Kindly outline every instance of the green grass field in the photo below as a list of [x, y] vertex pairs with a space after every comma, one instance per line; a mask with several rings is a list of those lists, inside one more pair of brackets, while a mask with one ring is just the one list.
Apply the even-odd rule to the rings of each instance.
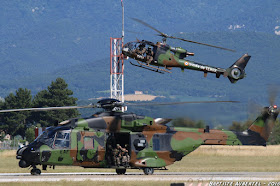
[[[260, 147], [244, 146], [203, 146], [182, 159], [182, 160], [172, 165], [167, 167], [169, 172], [236, 172], [240, 171], [263, 172], [280, 172], [280, 145], [277, 146]], [[63, 185], [71, 186], [76, 185], [80, 186], [97, 185], [101, 186], [106, 185], [118, 186], [120, 185], [125, 186], [152, 185], [156, 186], [159, 185], [161, 186], [170, 185], [171, 181], [144, 181], [140, 182], [124, 181], [93, 181], [87, 180], [89, 181], [77, 182], [62, 181], [56, 182], [35, 182], [13, 183], [0, 183], [0, 185], [19, 185], [28, 186], [26, 185], [42, 186], [54, 184], [58, 186]], [[18, 167], [18, 161], [15, 157], [16, 151], [0, 151], [0, 173], [29, 173], [30, 170], [21, 168]], [[115, 172], [115, 169], [86, 169], [78, 167], [57, 166], [55, 170], [49, 169], [46, 171], [51, 173], [60, 172]], [[128, 172], [134, 172], [138, 171], [142, 174], [142, 170], [128, 170]]]
[[[234, 171], [267, 172], [280, 172], [280, 145], [276, 146], [259, 147], [245, 146], [202, 146], [198, 148], [198, 149], [182, 159], [182, 160], [171, 165], [167, 167], [169, 172], [230, 172]], [[26, 168], [18, 168], [18, 161], [15, 156], [16, 151], [0, 151], [0, 173], [9, 173], [24, 172], [29, 173], [27, 172], [31, 171]], [[115, 169], [85, 169], [81, 167], [67, 166], [56, 166], [55, 170], [51, 169], [48, 169], [47, 172], [107, 172], [115, 172]], [[133, 172], [137, 171], [142, 172], [142, 170], [134, 170], [127, 170]]]
[[280, 146], [269, 146], [265, 147], [259, 146], [254, 147], [252, 146], [203, 146], [198, 149], [182, 159], [181, 161], [169, 166], [169, 170], [172, 171], [179, 172], [183, 171], [190, 172], [244, 172], [276, 172], [280, 171]]
[[109, 181], [111, 182], [105, 181], [92, 181], [88, 180], [90, 181], [76, 182], [63, 181], [53, 182], [35, 182], [15, 183], [0, 183], [0, 185], [17, 186], [19, 185], [24, 186], [31, 186], [29, 185], [36, 186], [47, 186], [51, 185], [60, 186], [91, 186], [95, 185], [102, 186], [106, 186], [110, 185], [111, 186], [141, 186], [145, 185], [150, 186], [170, 186], [171, 183], [175, 183], [174, 182], [166, 181], [143, 181], [139, 182], [131, 181]]

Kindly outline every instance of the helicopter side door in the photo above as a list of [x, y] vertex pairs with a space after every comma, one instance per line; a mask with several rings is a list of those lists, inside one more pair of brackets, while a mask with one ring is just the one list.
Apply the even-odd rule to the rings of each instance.
[[[107, 133], [106, 152], [106, 158], [109, 166], [113, 167], [114, 166], [126, 166], [129, 164], [130, 158], [131, 149], [130, 148], [130, 133], [128, 132], [117, 132], [113, 133]], [[118, 144], [121, 148], [121, 151], [119, 151], [118, 146], [117, 148]], [[119, 160], [116, 159], [116, 155], [118, 154], [118, 156]], [[119, 164], [119, 165], [117, 164], [118, 162]]]
[[99, 132], [81, 131], [77, 133], [77, 161], [83, 163], [89, 162], [90, 163], [98, 163], [102, 161], [105, 161], [105, 136], [103, 132]]

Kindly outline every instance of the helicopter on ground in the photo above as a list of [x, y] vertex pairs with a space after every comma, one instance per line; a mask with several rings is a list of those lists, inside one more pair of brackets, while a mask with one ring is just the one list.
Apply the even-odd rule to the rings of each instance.
[[231, 83], [234, 83], [241, 79], [245, 78], [245, 68], [251, 56], [245, 54], [241, 57], [232, 65], [227, 69], [210, 66], [199, 63], [185, 59], [185, 57], [194, 56], [194, 53], [188, 51], [180, 47], [175, 47], [169, 46], [166, 42], [167, 38], [175, 39], [207, 46], [230, 51], [235, 51], [233, 50], [208, 44], [193, 41], [168, 35], [156, 29], [150, 25], [139, 19], [134, 18], [132, 19], [150, 28], [159, 33], [159, 36], [163, 37], [163, 41], [161, 42], [154, 43], [150, 41], [142, 40], [143, 41], [137, 40], [138, 41], [129, 42], [124, 45], [122, 49], [122, 53], [125, 57], [129, 57], [137, 61], [137, 64], [130, 62], [132, 65], [160, 73], [165, 73], [163, 72], [172, 73], [170, 71], [173, 67], [180, 68], [184, 71], [184, 69], [188, 69], [193, 70], [200, 71], [204, 72], [204, 77], [206, 77], [208, 73], [212, 73], [216, 74], [216, 78], [218, 78], [222, 75], [230, 80]]
[[[54, 107], [42, 108], [34, 108], [2, 110], [0, 112], [5, 112], [24, 111], [28, 110], [35, 111], [41, 111], [63, 109], [86, 108], [103, 108], [104, 111], [87, 118], [72, 119], [62, 122], [57, 126], [49, 127], [38, 137], [33, 142], [28, 145], [18, 149], [16, 157], [19, 161], [19, 167], [24, 168], [31, 167], [31, 175], [40, 175], [41, 171], [37, 166], [42, 164], [42, 169], [46, 170], [48, 166], [57, 166], [61, 165], [74, 166], [80, 166], [86, 168], [107, 168], [116, 169], [116, 174], [125, 174], [126, 169], [142, 169], [146, 175], [152, 175], [155, 169], [163, 170], [167, 170], [166, 167], [181, 159], [202, 145], [258, 145], [265, 146], [279, 112], [276, 105], [263, 108], [262, 112], [247, 130], [243, 132], [237, 132], [221, 130], [209, 129], [209, 125], [204, 128], [189, 128], [171, 127], [167, 124], [172, 119], [158, 118], [155, 119], [150, 117], [118, 111], [125, 104], [115, 99], [103, 99], [95, 104], [84, 106]], [[232, 101], [211, 101], [211, 103], [220, 102], [234, 102]], [[184, 104], [187, 102], [174, 102], [173, 104]], [[207, 103], [206, 102], [191, 102], [189, 103]], [[118, 156], [115, 152], [119, 152]]]

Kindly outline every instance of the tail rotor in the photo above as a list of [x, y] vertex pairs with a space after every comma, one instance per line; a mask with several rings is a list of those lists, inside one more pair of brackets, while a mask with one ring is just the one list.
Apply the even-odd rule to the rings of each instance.
[[246, 74], [245, 73], [245, 68], [251, 57], [247, 54], [244, 54], [243, 56], [236, 61], [233, 65], [228, 68], [224, 74], [225, 77], [226, 75], [231, 82], [231, 83], [235, 83], [239, 80], [244, 78]]

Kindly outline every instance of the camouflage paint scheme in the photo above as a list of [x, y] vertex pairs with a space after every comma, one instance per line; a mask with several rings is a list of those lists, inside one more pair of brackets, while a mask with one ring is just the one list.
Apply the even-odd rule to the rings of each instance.
[[[143, 41], [130, 42], [124, 45], [122, 52], [124, 55], [129, 57], [137, 61], [143, 62], [147, 64], [148, 58], [147, 56], [138, 54], [136, 49], [139, 48], [139, 45], [143, 44], [147, 47], [151, 47], [153, 54], [153, 59], [149, 65], [141, 63], [141, 65], [135, 65], [146, 69], [153, 68], [153, 71], [160, 71], [169, 72], [168, 70], [172, 69], [172, 67], [177, 67], [182, 69], [183, 72], [185, 68], [186, 69], [200, 71], [204, 72], [204, 76], [206, 77], [208, 73], [212, 73], [216, 74], [217, 79], [222, 75], [226, 77], [233, 83], [237, 82], [239, 80], [244, 78], [246, 74], [245, 73], [245, 68], [251, 56], [245, 54], [233, 64], [233, 65], [226, 69], [205, 65], [192, 61], [186, 59], [184, 58], [190, 55], [194, 55], [193, 53], [189, 53], [184, 49], [180, 47], [172, 47], [166, 44], [167, 43], [162, 43], [158, 42], [155, 44], [149, 41], [141, 40]], [[161, 67], [165, 67], [165, 69], [162, 69], [149, 66], [151, 65]]]
[[[106, 156], [106, 149], [108, 151], [106, 143], [118, 143], [122, 145], [128, 144], [129, 153], [131, 157], [128, 168], [143, 168], [147, 167], [156, 168], [162, 168], [182, 159], [185, 156], [196, 149], [201, 145], [258, 145], [265, 146], [270, 133], [273, 127], [273, 124], [279, 114], [278, 110], [271, 107], [265, 107], [262, 113], [252, 124], [247, 131], [242, 132], [238, 132], [219, 130], [210, 130], [206, 127], [206, 129], [170, 127], [166, 124], [171, 120], [167, 119], [154, 119], [149, 117], [139, 116], [133, 113], [111, 112], [104, 112], [89, 118], [68, 120], [62, 125], [55, 127], [51, 127], [31, 144], [18, 150], [17, 157], [20, 161], [20, 166], [24, 168], [35, 165], [70, 165], [94, 168], [116, 168], [108, 163]], [[59, 134], [64, 135], [64, 139], [70, 140], [67, 148], [56, 145]]]

